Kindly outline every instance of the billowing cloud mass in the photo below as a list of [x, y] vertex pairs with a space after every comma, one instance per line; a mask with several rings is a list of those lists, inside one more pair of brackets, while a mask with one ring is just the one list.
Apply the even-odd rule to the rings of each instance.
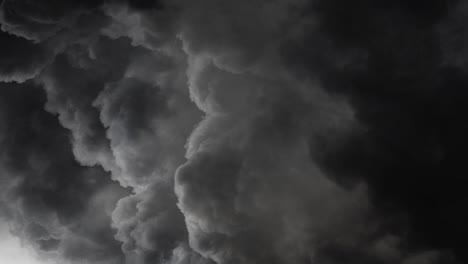
[[31, 0], [2, 0], [0, 6], [0, 217], [25, 247], [32, 248], [40, 258], [51, 263], [86, 264], [448, 264], [468, 263], [467, 244], [468, 198], [464, 150], [468, 149], [466, 110], [468, 76], [467, 29], [468, 5], [460, 0], [375, 0], [248, 0], [230, 1], [208, 0], [91, 0], [87, 1]]

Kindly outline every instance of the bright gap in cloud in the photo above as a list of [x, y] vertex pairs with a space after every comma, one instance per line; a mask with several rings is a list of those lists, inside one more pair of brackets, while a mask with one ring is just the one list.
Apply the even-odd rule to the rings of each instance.
[[8, 227], [5, 223], [0, 222], [0, 264], [49, 264], [42, 261], [37, 260], [33, 253], [28, 249], [22, 246], [19, 239], [11, 234]]

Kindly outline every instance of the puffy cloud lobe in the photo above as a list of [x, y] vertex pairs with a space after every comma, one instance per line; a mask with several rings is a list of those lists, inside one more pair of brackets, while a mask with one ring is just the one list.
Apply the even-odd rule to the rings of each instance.
[[[127, 197], [120, 201], [114, 213], [114, 226], [117, 240], [122, 242], [122, 248], [127, 263], [150, 263], [154, 261], [171, 261], [172, 251], [184, 245], [185, 227], [182, 216], [177, 208], [170, 177], [183, 158], [185, 140], [193, 126], [200, 117], [199, 113], [190, 101], [184, 84], [185, 80], [184, 71], [175, 71], [179, 66], [173, 58], [161, 53], [129, 46], [129, 41], [124, 39], [111, 40], [105, 37], [97, 40], [89, 48], [79, 45], [71, 46], [40, 76], [48, 95], [47, 110], [58, 114], [62, 124], [72, 132], [74, 153], [79, 162], [88, 166], [100, 165], [107, 170], [122, 184], [134, 187], [138, 194]], [[146, 187], [159, 178], [165, 181], [154, 188]], [[181, 260], [195, 258], [197, 254], [189, 251]], [[135, 215], [124, 215], [125, 210], [131, 210]], [[154, 195], [155, 189], [165, 193]], [[151, 207], [156, 202], [160, 203], [160, 207]], [[154, 70], [146, 73], [148, 65]], [[122, 54], [122, 57], [115, 57], [113, 53]], [[111, 41], [113, 46], [111, 50], [107, 48]], [[77, 77], [76, 82], [68, 81]], [[172, 54], [177, 57], [184, 54]]]
[[146, 190], [133, 196], [129, 196], [120, 200], [113, 214], [113, 226], [118, 229], [116, 236], [117, 239], [123, 242], [122, 247], [127, 257], [127, 262], [132, 263], [143, 263], [166, 262], [173, 256], [173, 251], [180, 246], [183, 246], [186, 240], [186, 233], [183, 216], [176, 206], [176, 197], [170, 184], [159, 183], [151, 186]]
[[61, 258], [113, 263], [122, 257], [118, 245], [113, 238], [113, 232], [110, 227], [110, 214], [116, 201], [128, 193], [123, 188], [109, 180], [108, 175], [98, 168], [83, 168], [76, 163], [71, 152], [66, 132], [61, 128], [56, 119], [43, 109], [45, 97], [40, 87], [27, 83], [23, 85], [11, 84], [3, 84], [1, 88], [2, 97], [2, 154], [1, 158], [2, 200], [7, 210], [7, 216], [12, 222], [15, 233], [24, 239], [29, 241], [45, 256], [57, 256]]
[[[48, 95], [47, 110], [58, 114], [62, 124], [72, 132], [74, 153], [79, 162], [89, 166], [100, 165], [112, 173], [113, 178], [119, 180], [122, 184], [134, 187], [137, 191], [136, 198], [127, 197], [120, 204], [133, 199], [143, 199], [142, 203], [132, 204], [139, 207], [146, 199], [155, 198], [148, 190], [141, 193], [152, 181], [162, 178], [166, 180], [180, 163], [183, 157], [185, 140], [193, 126], [201, 116], [188, 98], [188, 92], [185, 88], [185, 72], [179, 69], [184, 66], [184, 53], [171, 51], [158, 52], [130, 46], [130, 42], [124, 38], [112, 40], [105, 37], [92, 40], [91, 45], [85, 46], [81, 43], [70, 45], [44, 73], [41, 77]], [[147, 209], [145, 213], [132, 216], [134, 224], [124, 224], [119, 220], [114, 221], [118, 239], [124, 243], [122, 247], [128, 262], [148, 263], [157, 260], [169, 259], [173, 249], [183, 244], [183, 239], [179, 239], [180, 234], [171, 234], [172, 231], [181, 233], [185, 231], [184, 223], [173, 219], [176, 202], [172, 199], [167, 202], [174, 206], [168, 214], [163, 207]], [[171, 247], [170, 236], [174, 236], [178, 241]], [[174, 228], [164, 231], [169, 220]], [[170, 180], [165, 188], [172, 192]], [[184, 259], [198, 254], [191, 252]], [[71, 83], [71, 79], [78, 80]]]
[[356, 126], [352, 111], [341, 101], [326, 95], [313, 83], [307, 88], [288, 79], [282, 81], [266, 80], [255, 74], [231, 73], [214, 66], [206, 56], [190, 55], [188, 73], [192, 98], [207, 115], [191, 136], [187, 153], [189, 161], [180, 167], [176, 175], [176, 192], [179, 198], [179, 205], [185, 216], [189, 234], [190, 245], [202, 255], [218, 263], [279, 263], [318, 262], [338, 263], [349, 258], [361, 263], [387, 263], [395, 261], [402, 262], [408, 257], [408, 252], [398, 243], [386, 245], [391, 253], [374, 249], [386, 237], [393, 234], [383, 232], [386, 221], [375, 217], [365, 190], [360, 187], [347, 190], [328, 179], [310, 158], [311, 154], [307, 143], [311, 134], [331, 142], [354, 130]]
[[[123, 74], [129, 59], [123, 56], [130, 48], [128, 40], [113, 41], [110, 49], [111, 41], [106, 38], [100, 38], [90, 46], [76, 45], [67, 49], [65, 54], [58, 56], [54, 63], [48, 67], [40, 77], [40, 81], [44, 84], [48, 99], [46, 109], [51, 112], [57, 114], [62, 125], [71, 131], [74, 155], [81, 164], [89, 166], [100, 165], [108, 171], [114, 171], [116, 167], [105, 131], [104, 127], [99, 118], [99, 111], [92, 104], [108, 82], [118, 80]], [[118, 57], [114, 54], [123, 54]]]
[[[179, 77], [180, 72], [173, 72], [177, 67], [171, 64], [170, 58], [154, 55], [152, 65], [160, 68], [153, 67], [154, 71], [152, 74], [158, 76], [157, 81], [153, 83], [154, 76], [144, 74], [139, 67], [145, 67], [149, 61], [137, 60], [141, 65], [131, 63], [127, 69], [126, 77], [114, 83], [109, 83], [93, 104], [100, 109], [100, 119], [107, 128], [107, 133], [116, 162], [121, 171], [122, 181], [135, 187], [143, 187], [160, 178], [171, 178], [174, 171], [183, 160], [185, 141], [193, 127], [200, 118], [199, 113], [189, 100], [187, 90], [182, 90], [184, 78]], [[145, 56], [152, 56], [151, 52]]]
[[[273, 68], [277, 70], [276, 74], [281, 74], [277, 59], [277, 51], [278, 45], [283, 37], [289, 34], [289, 30], [299, 17], [301, 8], [305, 6], [306, 2], [301, 0], [277, 1], [270, 1], [256, 0], [252, 2], [243, 1], [224, 3], [209, 1], [180, 1], [181, 17], [181, 36], [186, 42], [186, 49], [191, 53], [210, 55], [217, 67], [233, 72], [258, 71]], [[262, 68], [257, 67], [259, 63], [263, 63]], [[212, 23], [213, 19], [218, 23]]]
[[156, 151], [161, 152], [160, 142], [155, 139], [151, 145], [151, 137], [153, 137], [157, 128], [157, 124], [156, 119], [161, 116], [167, 115], [166, 97], [159, 88], [135, 79], [124, 79], [114, 84], [109, 84], [107, 88], [100, 94], [95, 104], [101, 108], [101, 119], [105, 126], [109, 126], [108, 134], [116, 161], [119, 166], [123, 170], [123, 174], [129, 174], [135, 178], [136, 182], [134, 185], [140, 184], [137, 178], [141, 177], [142, 185], [145, 185], [152, 181], [153, 174], [164, 174], [165, 169], [163, 160], [165, 156], [163, 152], [160, 159], [155, 155], [148, 155], [148, 153]]
[[[256, 38], [241, 37], [225, 42], [219, 40], [195, 47], [192, 42], [207, 40], [187, 29], [187, 34], [183, 35], [189, 57], [189, 67], [188, 72], [192, 97], [197, 104], [208, 116], [191, 136], [188, 154], [189, 162], [180, 169], [176, 179], [176, 189], [180, 199], [180, 205], [186, 216], [192, 246], [206, 256], [221, 263], [274, 261], [275, 253], [263, 255], [259, 249], [257, 254], [250, 255], [243, 247], [242, 239], [249, 237], [248, 232], [243, 233], [236, 228], [256, 221], [238, 211], [240, 206], [235, 202], [237, 195], [243, 197], [249, 195], [236, 193], [238, 171], [245, 156], [250, 156], [243, 151], [225, 158], [223, 154], [232, 152], [236, 153], [245, 146], [253, 145], [251, 137], [258, 134], [271, 145], [279, 139], [269, 135], [282, 135], [281, 141], [296, 138], [305, 132], [310, 149], [302, 155], [316, 159], [318, 165], [341, 183], [349, 182], [349, 175], [362, 176], [363, 172], [352, 167], [347, 172], [345, 167], [337, 173], [334, 169], [341, 169], [330, 154], [350, 145], [349, 141], [368, 134], [367, 122], [361, 123], [361, 108], [357, 108], [358, 123], [343, 127], [343, 121], [350, 118], [335, 118], [336, 122], [342, 126], [330, 126], [330, 122], [313, 124], [314, 120], [321, 120], [320, 115], [303, 114], [312, 111], [323, 112], [318, 101], [305, 101], [305, 105], [313, 108], [301, 108], [296, 100], [286, 97], [271, 86], [286, 85], [291, 92], [303, 97], [311, 96], [310, 88], [294, 88], [298, 84], [287, 80], [278, 81], [284, 72], [272, 72], [273, 84], [267, 82], [266, 86], [271, 88], [265, 97], [271, 100], [277, 96], [283, 101], [266, 109], [249, 100], [256, 96], [262, 99], [262, 94], [248, 89], [251, 95], [243, 98], [242, 93], [247, 85], [258, 88], [259, 84], [252, 81], [252, 76], [276, 68], [263, 65], [265, 59], [249, 55], [249, 46], [243, 46], [236, 51], [233, 46]], [[352, 74], [361, 74], [365, 77], [369, 50], [359, 43], [360, 39], [344, 39], [339, 42], [328, 34], [334, 33], [325, 20], [322, 26], [319, 21], [316, 27], [311, 17], [299, 17], [297, 33], [285, 34], [285, 39], [277, 40], [283, 60], [292, 67], [286, 70], [297, 78], [305, 79], [316, 75], [325, 87], [345, 89], [346, 85], [341, 79], [333, 80], [333, 75], [347, 77]], [[388, 245], [395, 254], [385, 253], [374, 249], [380, 240], [361, 238], [351, 243], [323, 246], [306, 245], [310, 252], [316, 250], [316, 259], [336, 263], [351, 259], [361, 263], [409, 262], [415, 260], [428, 263], [440, 261], [436, 254], [429, 257], [426, 253], [416, 257], [399, 243]], [[395, 54], [402, 62], [394, 66], [400, 76], [406, 76], [412, 67], [417, 67], [419, 76], [424, 73], [423, 63], [405, 54]], [[255, 126], [248, 123], [271, 110], [274, 117], [266, 122], [269, 131], [260, 132], [258, 126], [265, 125], [257, 119]], [[230, 60], [216, 61], [232, 54], [237, 60], [246, 56], [252, 59], [246, 68], [239, 67], [238, 61]], [[243, 116], [228, 108], [230, 103], [242, 110], [248, 109]], [[220, 27], [226, 26], [233, 27], [243, 24], [235, 20], [224, 23]], [[414, 47], [396, 46], [395, 51], [409, 52]], [[399, 43], [398, 35], [391, 34], [384, 39]], [[359, 158], [359, 153], [346, 156], [352, 160], [345, 164], [353, 165], [353, 158]], [[231, 76], [239, 73], [244, 83], [235, 81]], [[306, 56], [298, 57], [299, 61], [292, 61], [292, 52]], [[202, 17], [210, 17], [210, 11], [200, 11]], [[377, 189], [371, 179], [365, 178], [371, 182], [371, 194]], [[260, 228], [253, 228], [257, 233], [256, 238], [263, 236]], [[229, 99], [227, 104], [221, 99], [224, 92]], [[326, 111], [342, 108], [332, 104]], [[424, 35], [416, 33], [415, 38], [427, 39]], [[271, 248], [266, 244], [256, 241], [263, 248]], [[257, 41], [265, 46], [275, 45], [267, 42]], [[352, 45], [339, 47], [348, 40]], [[267, 164], [277, 164], [282, 162], [275, 160]], [[373, 222], [362, 216], [362, 221]], [[329, 227], [322, 230], [329, 230], [337, 227]], [[214, 26], [205, 24], [202, 28]], [[224, 33], [234, 30], [220, 30]], [[351, 101], [354, 106], [360, 102]], [[269, 218], [264, 223], [274, 221]], [[375, 223], [386, 222], [381, 219]], [[306, 203], [299, 201], [291, 204]], [[331, 239], [326, 234], [324, 239]], [[271, 150], [264, 153], [275, 152]]]
[[194, 251], [187, 245], [186, 244], [181, 246], [180, 246], [173, 250], [173, 254], [172, 257], [168, 263], [175, 264], [175, 263], [186, 264], [212, 264], [213, 262], [208, 260], [204, 258]]

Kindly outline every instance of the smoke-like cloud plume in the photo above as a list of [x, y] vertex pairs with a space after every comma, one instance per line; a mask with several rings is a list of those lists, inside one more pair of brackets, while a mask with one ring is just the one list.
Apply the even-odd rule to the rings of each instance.
[[0, 219], [9, 224], [11, 232], [46, 261], [75, 264], [236, 264], [308, 264], [454, 264], [467, 262], [467, 202], [464, 151], [468, 147], [465, 102], [468, 97], [465, 41], [467, 8], [463, 1], [431, 1], [253, 0], [228, 1], [206, 0], [131, 0], [61, 1], [3, 0], [0, 5]]

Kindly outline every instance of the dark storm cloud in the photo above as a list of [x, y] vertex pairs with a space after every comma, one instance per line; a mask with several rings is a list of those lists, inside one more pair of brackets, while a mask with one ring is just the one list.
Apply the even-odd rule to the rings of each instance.
[[187, 237], [183, 216], [176, 206], [176, 197], [170, 184], [159, 183], [151, 186], [143, 192], [120, 200], [113, 214], [113, 226], [119, 230], [115, 237], [119, 240], [123, 242], [122, 248], [127, 256], [127, 262], [132, 263], [154, 263], [159, 261], [164, 262], [169, 261], [173, 255], [173, 251], [186, 243]]
[[460, 263], [466, 260], [466, 202], [463, 160], [465, 125], [466, 52], [464, 47], [466, 6], [462, 1], [344, 1], [264, 0], [242, 1], [188, 0], [166, 1], [52, 1], [4, 0], [1, 5], [2, 43], [0, 68], [2, 124], [1, 131], [2, 213], [13, 225], [17, 234], [45, 255], [74, 263], [168, 263], [172, 264], [289, 263], [437, 264]]
[[[342, 9], [333, 1], [324, 5], [322, 30], [333, 42], [337, 54], [350, 54], [360, 52], [365, 55], [365, 60], [341, 67], [327, 63], [322, 54], [303, 48], [306, 53], [286, 51], [284, 58], [299, 74], [320, 73], [325, 89], [349, 97], [361, 123], [366, 127], [365, 131], [349, 135], [342, 145], [328, 153], [323, 161], [323, 167], [337, 177], [353, 177], [364, 178], [369, 185], [377, 205], [395, 211], [407, 212], [412, 228], [409, 236], [431, 247], [454, 249], [459, 260], [466, 261], [464, 237], [467, 231], [463, 223], [467, 216], [463, 211], [467, 195], [456, 186], [464, 186], [462, 157], [465, 143], [464, 108], [465, 93], [462, 88], [466, 83], [463, 49], [456, 46], [463, 46], [465, 33], [460, 23], [466, 14], [461, 1], [432, 1], [421, 3], [416, 1], [368, 3], [362, 0], [349, 5], [347, 9]], [[303, 43], [310, 43], [315, 35], [303, 36]]]
[[[350, 100], [361, 123], [366, 127], [365, 131], [349, 135], [339, 148], [329, 148], [322, 166], [337, 177], [363, 178], [368, 182], [375, 201], [382, 208], [408, 213], [412, 228], [411, 237], [423, 242], [431, 247], [455, 249], [459, 261], [466, 261], [464, 238], [467, 231], [462, 223], [467, 216], [463, 211], [466, 195], [456, 187], [465, 185], [464, 177], [459, 177], [464, 171], [461, 159], [465, 142], [463, 121], [465, 114], [463, 103], [466, 94], [462, 87], [466, 86], [463, 49], [456, 46], [464, 44], [464, 33], [460, 23], [463, 18], [463, 3], [456, 5], [454, 1], [432, 1], [422, 4], [411, 1], [407, 3], [389, 3], [356, 5], [349, 3], [349, 9], [356, 12], [345, 12], [334, 3], [324, 7], [325, 13], [321, 28], [334, 43], [335, 54], [363, 53], [365, 60], [339, 67], [329, 63], [323, 55], [304, 46], [300, 51], [286, 52], [284, 57], [300, 75], [318, 72], [326, 89], [347, 96]], [[302, 38], [303, 43], [310, 43], [315, 36], [311, 34]], [[286, 44], [297, 48], [295, 42]]]
[[[186, 218], [190, 245], [204, 256], [218, 263], [284, 263], [311, 262], [340, 263], [347, 258], [357, 263], [404, 263], [414, 255], [427, 254], [420, 251], [409, 251], [405, 248], [399, 219], [383, 219], [376, 215], [367, 195], [365, 185], [360, 185], [350, 190], [344, 189], [326, 177], [316, 164], [309, 159], [310, 152], [306, 146], [309, 134], [332, 141], [340, 137], [340, 133], [333, 135], [337, 131], [353, 129], [353, 119], [345, 104], [318, 92], [302, 94], [302, 98], [294, 94], [278, 94], [278, 98], [260, 98], [250, 106], [252, 116], [240, 111], [222, 115], [210, 113], [193, 134], [189, 143], [188, 155], [189, 161], [178, 169], [176, 180], [176, 192], [179, 198], [179, 205]], [[385, 230], [387, 226], [398, 225], [396, 230]], [[223, 87], [223, 83], [218, 80], [218, 87]], [[220, 81], [233, 81], [228, 77]], [[268, 90], [275, 87], [264, 85]], [[428, 261], [426, 257], [419, 257], [424, 261]], [[272, 89], [269, 95], [275, 94]]]
[[[310, 134], [309, 140], [311, 155], [318, 165], [341, 183], [362, 179], [368, 183], [372, 201], [384, 212], [388, 209], [408, 215], [411, 228], [409, 243], [420, 241], [431, 248], [458, 248], [458, 259], [462, 259], [462, 234], [456, 234], [455, 230], [463, 230], [456, 217], [446, 219], [453, 227], [451, 234], [444, 233], [447, 227], [436, 218], [445, 218], [449, 199], [461, 204], [464, 199], [461, 193], [448, 195], [438, 188], [436, 175], [446, 175], [443, 171], [436, 172], [433, 168], [441, 154], [431, 141], [444, 139], [433, 130], [457, 131], [454, 126], [444, 127], [432, 114], [431, 101], [447, 96], [438, 93], [431, 95], [435, 85], [446, 86], [438, 79], [448, 73], [439, 71], [439, 37], [436, 27], [448, 13], [450, 6], [434, 1], [420, 9], [417, 3], [372, 3], [361, 1], [357, 3], [319, 3], [305, 6], [306, 13], [297, 15], [294, 33], [284, 33], [284, 40], [277, 39], [283, 61], [288, 65], [288, 72], [301, 79], [315, 78], [329, 91], [341, 96], [345, 95], [355, 110], [356, 130], [333, 137], [337, 130], [332, 128]], [[227, 183], [228, 179], [233, 179], [241, 166], [217, 167], [218, 161], [224, 164], [221, 153], [206, 157], [205, 151], [213, 146], [245, 141], [238, 138], [229, 138], [235, 129], [218, 123], [222, 117], [215, 117], [224, 105], [219, 96], [223, 88], [236, 85], [233, 80], [212, 71], [204, 77], [206, 57], [223, 70], [238, 72], [263, 73], [268, 67], [261, 65], [263, 59], [256, 50], [257, 45], [266, 48], [276, 44], [269, 39], [274, 33], [264, 30], [254, 35], [267, 34], [259, 39], [247, 36], [263, 25], [247, 30], [242, 30], [243, 23], [249, 24], [249, 13], [245, 12], [242, 21], [229, 20], [229, 14], [223, 17], [224, 24], [203, 24], [200, 29], [213, 28], [208, 36], [199, 38], [192, 28], [183, 36], [190, 55], [202, 57], [189, 64], [195, 77], [191, 83], [192, 94], [201, 109], [213, 116], [199, 136], [206, 144], [199, 147], [200, 154], [193, 154], [196, 161], [201, 154], [206, 162], [191, 161], [180, 171], [178, 184], [184, 186], [180, 193], [182, 210], [188, 215], [189, 231], [191, 222], [195, 221], [192, 233], [194, 247], [219, 262], [235, 261], [239, 257], [245, 261], [261, 261], [264, 256], [250, 256], [234, 243], [238, 234], [226, 235], [224, 231], [206, 229], [232, 219], [237, 219], [238, 215], [226, 209], [236, 195], [236, 190], [225, 190], [222, 197], [213, 196], [197, 202], [196, 193], [209, 194], [208, 190], [218, 190], [220, 185], [237, 186], [237, 181]], [[307, 127], [296, 127], [295, 123], [317, 120], [317, 116], [303, 115], [310, 110], [299, 107], [298, 101], [282, 96], [283, 103], [273, 107], [274, 122], [268, 132], [261, 132], [262, 137], [286, 129], [298, 130], [307, 133]], [[356, 258], [356, 261], [375, 263], [372, 257], [361, 257], [346, 247], [336, 251], [319, 250], [318, 258], [331, 259], [341, 251], [347, 252], [343, 259]], [[191, 190], [201, 181], [217, 172], [218, 176], [226, 179], [196, 192]], [[198, 206], [219, 200], [222, 205], [200, 212]], [[433, 205], [425, 204], [430, 197], [441, 203], [441, 211], [433, 211]], [[211, 218], [211, 211], [218, 217], [204, 226], [196, 223]], [[392, 261], [414, 262], [421, 258], [408, 256], [408, 260], [381, 260], [385, 262]], [[226, 131], [223, 139], [215, 140], [216, 130]], [[461, 216], [461, 205], [448, 210]], [[235, 123], [249, 116], [244, 116], [225, 121]], [[241, 75], [244, 82], [248, 82], [249, 75]], [[239, 98], [229, 95], [231, 104]], [[252, 113], [259, 110], [241, 106]], [[461, 110], [453, 109], [454, 114], [463, 115]], [[223, 255], [238, 249], [239, 254]], [[281, 78], [276, 71], [270, 78]], [[275, 98], [275, 92], [270, 90], [268, 96]], [[233, 39], [228, 32], [240, 34]], [[283, 82], [291, 90], [294, 84]], [[227, 158], [228, 166], [236, 158]], [[200, 12], [200, 17], [214, 17]], [[227, 80], [225, 84], [220, 84], [219, 78]], [[217, 213], [218, 207], [228, 211]], [[274, 61], [268, 61], [270, 67], [274, 67]], [[240, 157], [249, 156], [241, 151]], [[216, 238], [216, 242], [203, 242]], [[452, 169], [448, 163], [443, 168]], [[239, 87], [245, 87], [249, 84], [242, 83]], [[241, 29], [236, 31], [222, 27]], [[239, 61], [246, 67], [238, 67]], [[305, 102], [311, 106], [317, 102]], [[453, 159], [461, 154], [453, 153]], [[234, 173], [223, 176], [226, 171]], [[243, 8], [241, 3], [234, 8]], [[247, 101], [240, 99], [240, 105]], [[293, 133], [288, 136], [299, 137]]]
[[[155, 261], [184, 261], [201, 258], [187, 247], [185, 226], [182, 215], [178, 211], [172, 183], [169, 179], [183, 158], [185, 141], [200, 115], [189, 99], [188, 92], [183, 86], [186, 81], [184, 71], [179, 68], [185, 64], [180, 59], [181, 53], [171, 55], [161, 52], [157, 53], [141, 48], [131, 46], [128, 38], [110, 39], [106, 37], [100, 37], [87, 45], [77, 44], [69, 46], [44, 72], [39, 78], [47, 93], [48, 101], [45, 108], [49, 111], [58, 114], [61, 124], [71, 131], [73, 150], [76, 158], [81, 164], [89, 166], [100, 165], [122, 184], [135, 188], [136, 194], [122, 199], [118, 204], [113, 218], [116, 237], [116, 241], [122, 242], [121, 246], [127, 263], [151, 263]], [[153, 189], [146, 186], [159, 179], [163, 179]], [[152, 206], [155, 202], [161, 203], [158, 207]], [[162, 199], [159, 202], [149, 199]], [[131, 213], [122, 213], [129, 209]]]
[[93, 102], [104, 88], [107, 82], [118, 80], [123, 74], [125, 68], [130, 60], [123, 55], [128, 52], [130, 44], [128, 40], [123, 40], [112, 41], [103, 36], [87, 46], [77, 44], [67, 49], [65, 54], [58, 56], [50, 66], [46, 68], [40, 78], [46, 91], [48, 100], [45, 106], [48, 111], [57, 114], [62, 125], [71, 131], [72, 137], [73, 151], [78, 161], [87, 166], [101, 165], [108, 171], [113, 169], [112, 152], [105, 131], [104, 127], [99, 118], [99, 111], [93, 106]]
[[41, 88], [30, 83], [20, 84], [1, 84], [2, 125], [1, 142], [2, 149], [1, 162], [2, 200], [7, 208], [7, 217], [13, 224], [13, 231], [22, 238], [30, 241], [43, 255], [61, 255], [67, 258], [94, 261], [115, 261], [120, 258], [119, 244], [115, 242], [110, 225], [110, 214], [116, 201], [128, 192], [108, 179], [108, 175], [98, 168], [85, 168], [78, 165], [72, 155], [66, 131], [60, 126], [55, 118], [44, 110], [45, 96]]
[[59, 32], [67, 29], [73, 27], [80, 17], [84, 13], [99, 6], [102, 1], [62, 1], [55, 0], [51, 1], [11, 0], [6, 0], [1, 3], [1, 19], [2, 25], [1, 29], [12, 34], [17, 35], [36, 42], [41, 42], [55, 35]]
[[43, 69], [45, 65], [50, 59], [50, 52], [46, 49], [21, 38], [12, 36], [4, 32], [0, 32], [0, 41], [2, 45], [0, 52], [2, 59], [0, 66], [0, 81], [5, 82], [23, 82], [36, 76]]
[[[134, 9], [141, 10], [156, 10], [164, 8], [164, 4], [163, 1], [159, 0], [120, 0], [121, 3], [125, 3], [129, 6]], [[118, 2], [120, 1], [115, 1]]]

